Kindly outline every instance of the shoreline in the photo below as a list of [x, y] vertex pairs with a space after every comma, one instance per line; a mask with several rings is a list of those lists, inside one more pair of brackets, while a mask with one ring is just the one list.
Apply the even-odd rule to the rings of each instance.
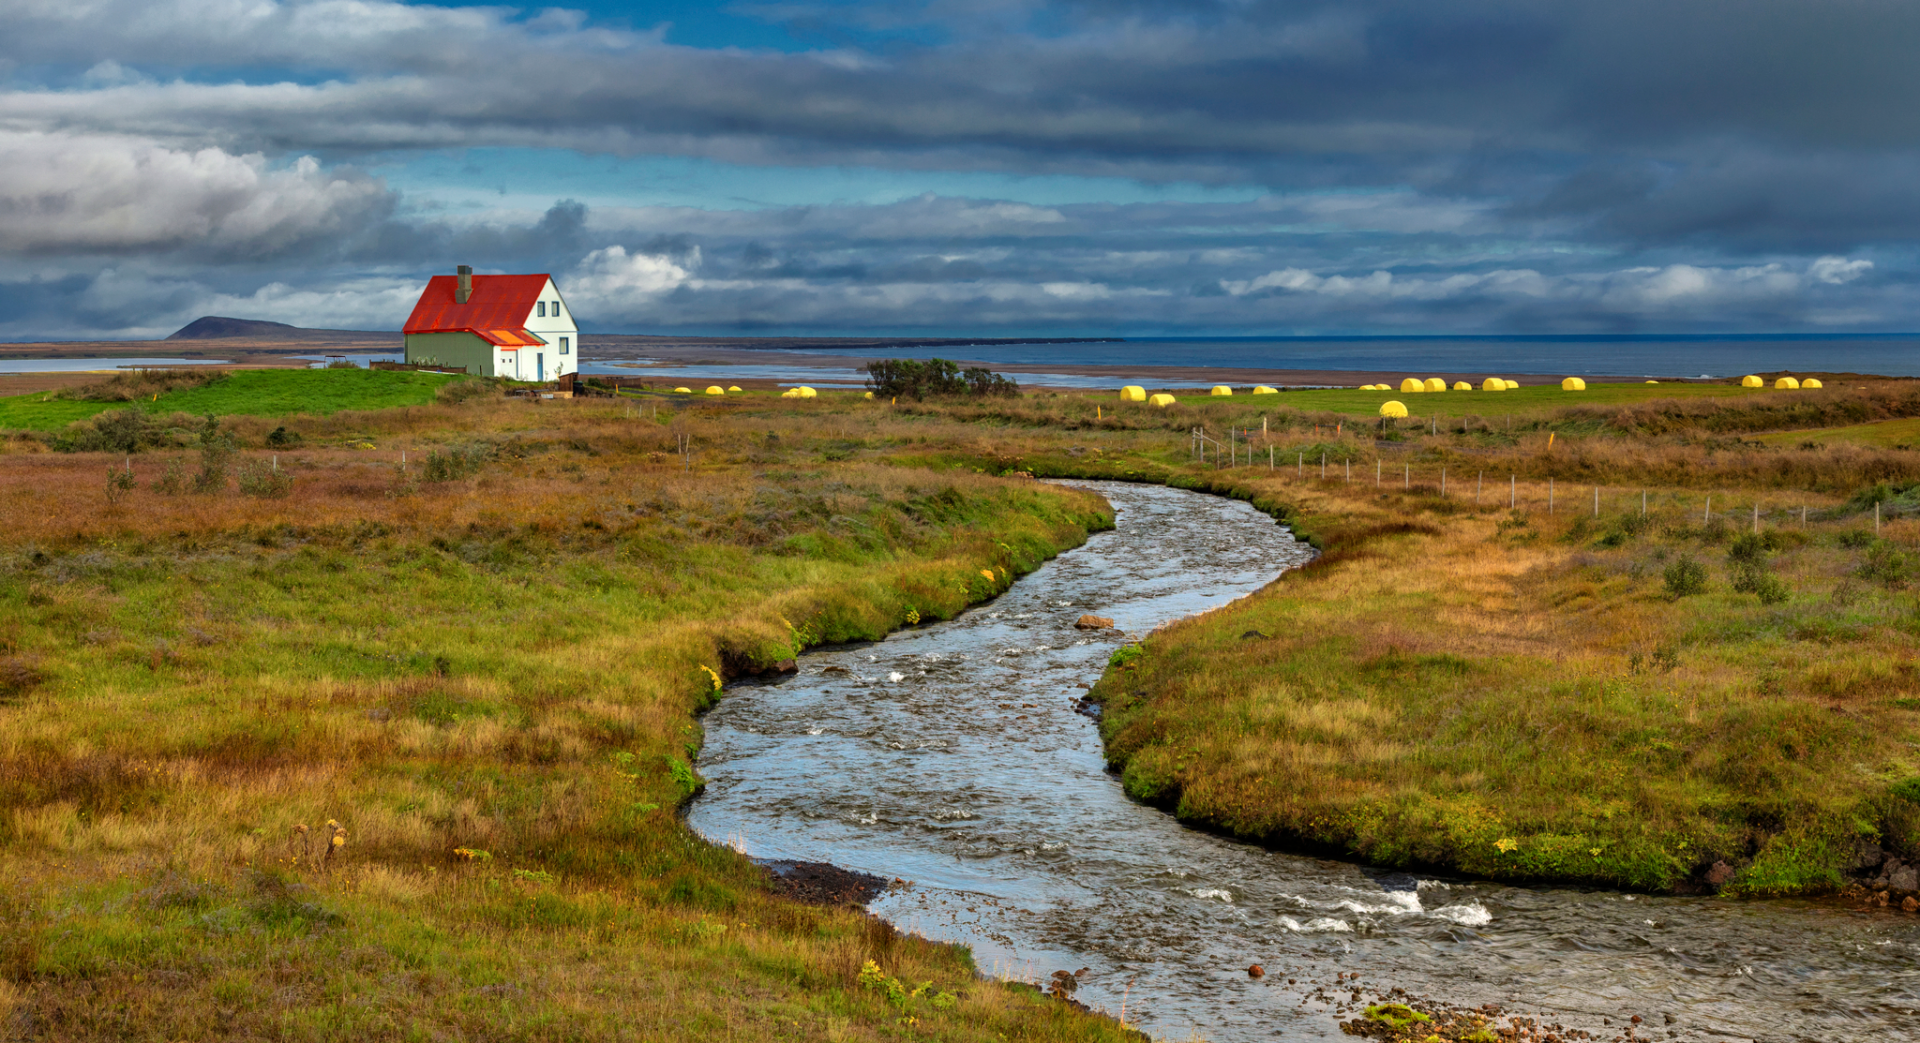
[[[1049, 344], [1127, 343], [1124, 338], [978, 338], [692, 337], [581, 334], [581, 360], [593, 363], [649, 362], [667, 366], [782, 366], [844, 373], [846, 379], [857, 379], [874, 356], [831, 353], [836, 348], [851, 350]], [[399, 332], [302, 330], [285, 337], [176, 340], [0, 343], [0, 364], [16, 359], [97, 359], [111, 368], [115, 359], [150, 357], [220, 360], [241, 368], [270, 368], [306, 366], [305, 356], [401, 351]], [[1114, 387], [1136, 383], [1162, 388], [1265, 384], [1285, 389], [1356, 386], [1365, 383], [1396, 383], [1412, 371], [1380, 368], [1348, 369], [1183, 365], [1117, 365], [1097, 363], [1003, 363], [959, 357], [952, 360], [965, 365], [980, 365], [1008, 375], [1043, 374], [1112, 380]], [[1491, 375], [1518, 379], [1523, 385], [1556, 382], [1565, 374], [1521, 371], [1435, 371], [1416, 374], [1477, 384]], [[1604, 382], [1641, 382], [1643, 374], [1584, 374], [1587, 379]], [[782, 381], [741, 377], [733, 382], [772, 386]], [[1700, 378], [1676, 376], [1662, 379], [1672, 383], [1699, 383]], [[1039, 388], [1068, 387], [1025, 379], [1023, 385]], [[34, 372], [10, 375], [50, 379], [55, 374]], [[648, 367], [636, 366], [633, 374], [642, 376]]]

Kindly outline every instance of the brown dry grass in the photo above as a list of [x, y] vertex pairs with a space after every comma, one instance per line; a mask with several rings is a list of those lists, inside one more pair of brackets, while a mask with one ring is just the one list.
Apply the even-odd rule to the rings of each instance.
[[[1115, 1027], [974, 979], [961, 952], [898, 935], [853, 912], [799, 908], [768, 895], [764, 874], [736, 853], [694, 839], [676, 817], [713, 671], [756, 669], [815, 641], [879, 636], [913, 610], [936, 619], [1004, 586], [1008, 579], [1083, 536], [1104, 510], [1092, 497], [972, 473], [887, 466], [865, 444], [926, 437], [799, 413], [686, 415], [640, 421], [623, 404], [483, 402], [293, 422], [308, 447], [277, 454], [297, 481], [287, 499], [157, 492], [167, 454], [136, 456], [137, 489], [109, 498], [103, 476], [120, 458], [21, 451], [0, 456], [0, 504], [17, 523], [0, 540], [0, 656], [0, 976], [13, 1027], [61, 1039], [244, 1037], [877, 1038], [898, 1032], [902, 1013], [853, 983], [863, 960], [963, 995], [953, 1011], [914, 1011], [931, 1038], [1117, 1039]], [[479, 441], [492, 448], [477, 475], [447, 482], [419, 481], [427, 452]], [[273, 421], [232, 424], [253, 461]], [[693, 469], [675, 455], [676, 435], [693, 436]], [[333, 819], [346, 841], [325, 859]]]

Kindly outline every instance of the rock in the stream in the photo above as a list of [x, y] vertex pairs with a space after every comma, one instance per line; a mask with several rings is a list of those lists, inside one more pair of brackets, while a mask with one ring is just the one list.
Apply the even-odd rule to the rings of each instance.
[[1076, 628], [1088, 630], [1110, 629], [1114, 627], [1114, 621], [1110, 618], [1097, 616], [1089, 614], [1084, 614], [1075, 623]]
[[1920, 870], [1912, 865], [1902, 865], [1888, 873], [1888, 885], [1892, 890], [1909, 891], [1920, 890]]

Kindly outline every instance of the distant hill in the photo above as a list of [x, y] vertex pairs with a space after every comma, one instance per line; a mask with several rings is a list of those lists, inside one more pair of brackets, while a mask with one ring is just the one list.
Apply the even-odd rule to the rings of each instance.
[[398, 334], [393, 332], [310, 329], [277, 322], [216, 316], [206, 316], [195, 320], [165, 339], [171, 341], [244, 340], [256, 342], [276, 341], [305, 343], [397, 338]]
[[169, 336], [167, 340], [201, 340], [245, 337], [250, 338], [278, 338], [301, 333], [299, 328], [286, 323], [215, 316], [206, 316], [197, 319]]

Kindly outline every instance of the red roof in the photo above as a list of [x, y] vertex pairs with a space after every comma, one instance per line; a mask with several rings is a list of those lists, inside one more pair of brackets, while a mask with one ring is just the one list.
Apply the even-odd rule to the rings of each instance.
[[523, 334], [525, 324], [551, 277], [546, 274], [520, 275], [472, 275], [472, 295], [464, 305], [456, 303], [457, 276], [442, 275], [431, 278], [403, 329], [406, 334], [437, 332], [481, 332], [517, 331]]

